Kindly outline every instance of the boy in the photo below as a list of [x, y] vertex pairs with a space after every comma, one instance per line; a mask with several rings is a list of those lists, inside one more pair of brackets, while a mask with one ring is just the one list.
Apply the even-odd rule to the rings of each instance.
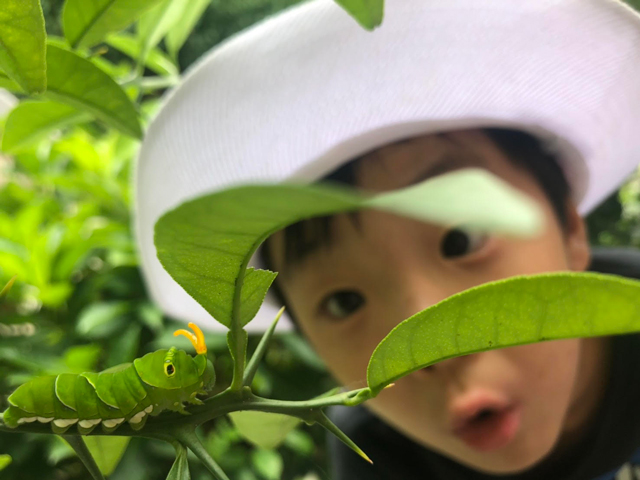
[[[315, 181], [324, 177], [371, 191], [388, 191], [461, 168], [483, 167], [535, 199], [545, 212], [546, 230], [540, 237], [524, 241], [469, 233], [462, 228], [447, 229], [371, 211], [303, 222], [273, 236], [262, 251], [262, 261], [280, 273], [275, 292], [338, 381], [349, 387], [362, 386], [368, 360], [376, 344], [400, 321], [453, 294], [485, 282], [521, 274], [587, 269], [591, 261], [582, 216], [618, 186], [640, 161], [640, 83], [640, 17], [617, 0], [387, 0], [384, 24], [372, 34], [361, 30], [330, 0], [317, 0], [295, 8], [243, 33], [212, 52], [175, 90], [148, 131], [138, 167], [138, 231], [143, 265], [152, 294], [170, 315], [205, 323], [206, 314], [174, 284], [157, 262], [152, 242], [153, 224], [162, 213], [191, 197], [239, 183], [296, 179]], [[374, 417], [362, 409], [337, 412], [342, 426], [372, 457], [375, 466], [355, 462], [338, 448], [335, 479], [441, 479], [516, 478], [611, 479], [640, 446], [640, 419], [636, 414], [638, 374], [623, 367], [638, 358], [637, 335], [612, 338], [574, 339], [490, 351], [444, 361], [402, 379], [367, 405]], [[273, 318], [274, 298], [250, 327]]]

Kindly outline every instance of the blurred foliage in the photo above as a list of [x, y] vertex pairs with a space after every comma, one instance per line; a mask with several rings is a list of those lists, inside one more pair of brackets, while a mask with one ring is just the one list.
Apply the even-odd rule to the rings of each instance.
[[[173, 344], [172, 332], [177, 326], [150, 302], [139, 271], [130, 227], [131, 169], [138, 142], [100, 123], [86, 120], [59, 124], [0, 157], [0, 286], [16, 274], [19, 278], [0, 307], [0, 412], [6, 407], [6, 396], [18, 385], [36, 375], [67, 372], [98, 371]], [[112, 48], [100, 47], [90, 60], [117, 80], [142, 111], [143, 120], [150, 118], [165, 87], [175, 84], [175, 71], [182, 71], [214, 45], [268, 15], [292, 5], [300, 0], [212, 0], [176, 57], [177, 66], [161, 48], [150, 51], [144, 78], [134, 78], [130, 73], [138, 68], [127, 34], [111, 42]], [[230, 420], [225, 417], [209, 423], [202, 433], [210, 454], [234, 480], [327, 479], [327, 457], [322, 430], [303, 427], [288, 434], [283, 445], [276, 450], [255, 449], [241, 438]], [[323, 366], [304, 341], [292, 334], [277, 337], [253, 383], [258, 394], [274, 398], [308, 399], [334, 386]], [[87, 479], [87, 472], [64, 440], [50, 436], [1, 434], [0, 454], [9, 454], [13, 460], [0, 474], [0, 480]], [[589, 217], [590, 236], [593, 244], [640, 246], [640, 176], [636, 176]], [[133, 438], [111, 477], [115, 480], [164, 480], [176, 454], [168, 444]], [[228, 385], [231, 367], [224, 336], [209, 334], [206, 341], [214, 358], [220, 386]], [[48, 35], [61, 37], [62, 0], [42, 0]], [[210, 478], [198, 462], [189, 462], [194, 480]], [[249, 351], [256, 347], [258, 339], [251, 337]], [[157, 82], [145, 87], [143, 79]]]

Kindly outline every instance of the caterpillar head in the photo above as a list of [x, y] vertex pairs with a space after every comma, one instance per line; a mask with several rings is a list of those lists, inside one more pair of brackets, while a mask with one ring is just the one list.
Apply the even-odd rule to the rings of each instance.
[[198, 355], [193, 359], [197, 366], [199, 374], [202, 380], [204, 390], [211, 390], [215, 384], [215, 371], [212, 363], [207, 357], [207, 349], [203, 333], [199, 327], [193, 323], [189, 323], [188, 325], [193, 331], [193, 333], [183, 329], [178, 330], [174, 332], [174, 336], [184, 335], [191, 341]]
[[141, 358], [134, 360], [134, 364], [136, 371], [142, 380], [147, 384], [155, 387], [169, 390], [183, 388], [194, 385], [200, 381], [200, 377], [197, 366], [192, 356], [183, 351], [173, 347], [168, 350], [160, 350], [146, 355]]

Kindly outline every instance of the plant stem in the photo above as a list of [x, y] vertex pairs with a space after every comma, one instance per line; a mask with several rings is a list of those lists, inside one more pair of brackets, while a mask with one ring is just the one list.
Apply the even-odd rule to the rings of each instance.
[[95, 461], [81, 436], [64, 435], [63, 437], [74, 450], [85, 466], [93, 478], [95, 480], [105, 480]]

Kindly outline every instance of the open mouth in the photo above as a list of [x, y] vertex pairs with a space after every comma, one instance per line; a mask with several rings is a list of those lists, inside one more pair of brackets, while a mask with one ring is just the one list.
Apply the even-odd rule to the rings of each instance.
[[501, 409], [491, 408], [483, 408], [459, 423], [452, 433], [458, 437], [466, 444], [472, 448], [484, 452], [503, 447], [509, 443], [515, 436], [519, 428], [521, 417], [521, 408], [516, 405]]

